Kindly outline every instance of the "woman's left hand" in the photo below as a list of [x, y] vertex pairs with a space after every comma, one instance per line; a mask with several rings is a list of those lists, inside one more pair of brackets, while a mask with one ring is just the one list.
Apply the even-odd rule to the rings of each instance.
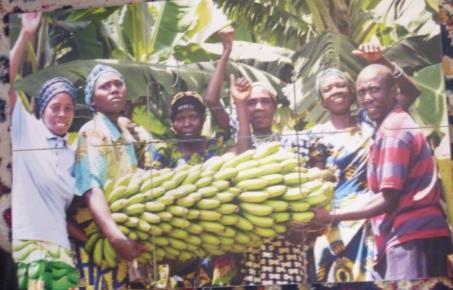
[[352, 55], [358, 56], [364, 59], [368, 62], [370, 63], [374, 63], [378, 62], [384, 58], [380, 45], [376, 43], [367, 43], [360, 45], [358, 49], [352, 51]]

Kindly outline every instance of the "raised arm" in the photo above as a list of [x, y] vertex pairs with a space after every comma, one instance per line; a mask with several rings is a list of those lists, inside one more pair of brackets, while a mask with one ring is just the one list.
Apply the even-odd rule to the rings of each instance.
[[400, 92], [397, 98], [399, 105], [405, 109], [408, 109], [418, 96], [421, 93], [411, 78], [398, 66], [394, 63], [387, 59], [383, 54], [379, 45], [377, 44], [368, 43], [360, 45], [358, 49], [353, 51], [353, 54], [362, 58], [366, 60], [370, 63], [379, 63], [384, 65], [388, 67], [393, 73], [396, 82], [399, 88]]
[[9, 102], [10, 110], [12, 111], [15, 105], [17, 99], [17, 95], [15, 91], [14, 85], [16, 76], [22, 63], [24, 54], [26, 50], [28, 42], [32, 39], [36, 32], [39, 26], [41, 19], [41, 13], [37, 12], [31, 13], [26, 13], [21, 16], [22, 23], [22, 27], [17, 40], [10, 52], [9, 75], [10, 82], [9, 97]]
[[211, 112], [215, 122], [221, 129], [225, 130], [229, 130], [229, 116], [224, 107], [220, 101], [220, 91], [222, 86], [226, 68], [232, 48], [233, 43], [233, 39], [234, 29], [231, 27], [229, 27], [219, 32], [219, 34], [222, 40], [223, 47], [223, 51], [217, 65], [211, 78], [206, 92], [204, 97], [207, 105]]
[[248, 113], [247, 110], [247, 100], [251, 93], [252, 88], [250, 82], [244, 78], [240, 78], [236, 79], [234, 75], [230, 75], [230, 89], [236, 108], [239, 124], [237, 140], [236, 149], [236, 154], [239, 154], [251, 148], [252, 145], [250, 140], [251, 132]]

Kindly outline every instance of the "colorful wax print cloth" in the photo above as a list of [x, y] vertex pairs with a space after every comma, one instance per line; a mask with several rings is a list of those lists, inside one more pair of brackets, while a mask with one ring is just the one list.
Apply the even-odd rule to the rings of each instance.
[[[326, 167], [334, 170], [337, 179], [332, 206], [333, 211], [356, 203], [361, 199], [369, 197], [370, 193], [367, 186], [367, 173], [368, 149], [370, 145], [373, 128], [370, 123], [357, 118], [354, 125], [345, 129], [338, 130], [329, 122], [315, 126], [302, 134], [302, 139], [306, 141], [311, 151], [324, 147], [325, 163]], [[375, 257], [375, 245], [369, 224], [365, 219], [355, 221], [345, 221], [333, 224], [324, 235], [317, 238], [313, 249], [314, 253], [315, 273], [314, 281], [343, 282], [372, 280], [373, 272], [373, 264]], [[308, 154], [315, 155], [321, 152], [309, 152]]]
[[[121, 177], [136, 171], [137, 163], [133, 140], [130, 139], [130, 135], [124, 131], [101, 113], [97, 112], [91, 121], [87, 122], [79, 131], [77, 144], [75, 169], [76, 187], [78, 193], [83, 194], [95, 187], [102, 188], [108, 179], [116, 180]], [[100, 267], [95, 264], [93, 258], [85, 250], [82, 243], [74, 242], [75, 250], [76, 266], [80, 275], [81, 285], [81, 289], [93, 290], [108, 289], [126, 289], [128, 286], [128, 264], [126, 260], [119, 260], [116, 268], [110, 268], [106, 266]], [[89, 235], [96, 230], [96, 225], [88, 209], [81, 203], [77, 208], [73, 216], [73, 218], [81, 229]]]

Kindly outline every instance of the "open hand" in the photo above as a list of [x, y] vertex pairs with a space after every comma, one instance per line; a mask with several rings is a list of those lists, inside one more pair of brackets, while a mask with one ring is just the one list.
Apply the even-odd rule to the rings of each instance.
[[379, 44], [375, 43], [368, 43], [360, 45], [358, 49], [352, 51], [352, 55], [358, 56], [366, 60], [367, 62], [372, 63], [379, 62], [384, 56], [382, 52], [381, 47]]
[[42, 15], [40, 12], [33, 12], [31, 13], [25, 13], [21, 15], [22, 29], [23, 32], [33, 34], [36, 32], [39, 26], [41, 21]]
[[251, 84], [247, 79], [243, 77], [236, 79], [234, 75], [230, 75], [230, 90], [233, 98], [235, 102], [245, 102], [250, 95], [252, 89]]
[[223, 29], [218, 32], [222, 42], [224, 51], [231, 52], [233, 44], [234, 28], [230, 26], [227, 27]]

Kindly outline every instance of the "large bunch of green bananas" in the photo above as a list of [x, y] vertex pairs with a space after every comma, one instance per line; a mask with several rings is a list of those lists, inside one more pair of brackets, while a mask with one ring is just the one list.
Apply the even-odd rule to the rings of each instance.
[[[256, 150], [249, 150], [237, 156], [231, 153], [214, 157], [202, 164], [191, 166], [181, 166], [175, 169], [139, 171], [116, 181], [108, 181], [104, 187], [105, 196], [110, 206], [113, 220], [118, 224], [122, 232], [132, 239], [141, 241], [148, 244], [149, 251], [143, 254], [140, 260], [163, 259], [188, 260], [196, 256], [221, 255], [227, 252], [240, 253], [251, 247], [259, 246], [265, 238], [270, 238], [285, 232], [287, 221], [309, 222], [314, 216], [309, 207], [330, 205], [334, 184], [323, 179], [327, 171], [303, 168], [304, 159], [291, 151], [282, 149], [278, 143], [271, 143]], [[93, 254], [95, 262], [100, 265], [115, 266], [116, 254], [108, 240], [102, 237], [99, 232], [93, 232], [86, 244], [87, 251]]]

